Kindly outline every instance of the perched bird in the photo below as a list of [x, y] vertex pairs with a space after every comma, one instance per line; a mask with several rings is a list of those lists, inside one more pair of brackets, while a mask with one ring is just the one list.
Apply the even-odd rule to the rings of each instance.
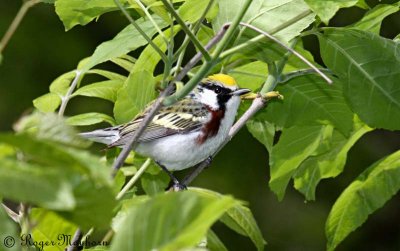
[[[234, 121], [241, 100], [240, 96], [249, 92], [249, 89], [239, 89], [234, 78], [224, 74], [216, 74], [203, 79], [191, 93], [181, 100], [171, 106], [161, 108], [140, 137], [135, 152], [153, 159], [169, 174], [175, 184], [179, 183], [169, 171], [181, 170], [195, 165], [213, 155], [225, 140]], [[150, 106], [131, 121], [122, 125], [96, 130], [91, 132], [81, 133], [81, 136], [94, 141], [106, 144], [110, 147], [122, 147], [129, 142], [133, 134], [138, 128], [144, 117], [150, 110]]]

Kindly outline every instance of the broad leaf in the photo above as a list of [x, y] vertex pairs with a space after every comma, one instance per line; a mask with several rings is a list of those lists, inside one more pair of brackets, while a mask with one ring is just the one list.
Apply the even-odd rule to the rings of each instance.
[[223, 243], [214, 232], [210, 229], [207, 233], [207, 248], [211, 251], [228, 251], [228, 250]]
[[270, 153], [271, 153], [273, 145], [275, 132], [276, 129], [274, 125], [265, 120], [263, 121], [251, 119], [246, 124], [247, 128], [252, 135], [260, 142], [265, 146], [269, 154]]
[[[93, 69], [88, 71], [88, 74], [92, 73], [100, 75], [110, 80], [116, 80], [125, 81], [127, 77], [117, 73], [105, 70], [97, 69]], [[125, 59], [124, 61], [126, 61]]]
[[311, 156], [320, 154], [327, 151], [332, 135], [333, 127], [329, 125], [324, 126], [294, 126], [283, 131], [279, 141], [272, 149], [269, 160], [271, 177], [269, 184], [272, 191], [275, 192], [279, 200], [282, 200], [287, 186], [293, 175], [302, 162]]
[[[193, 23], [199, 20], [206, 9], [210, 2], [210, 0], [186, 0], [183, 5], [179, 8], [179, 15], [180, 13], [182, 19], [191, 23]], [[212, 8], [216, 8], [215, 3], [212, 6]], [[208, 13], [212, 12], [210, 9]]]
[[4, 208], [0, 205], [0, 250], [9, 251], [16, 251], [21, 250], [21, 246], [19, 240], [20, 240], [17, 234], [17, 223], [13, 222], [10, 217], [6, 213]]
[[73, 188], [66, 176], [67, 172], [61, 172], [60, 169], [47, 169], [37, 165], [20, 162], [10, 159], [2, 159], [2, 163], [0, 167], [0, 195], [5, 198], [17, 201], [32, 203], [46, 208], [60, 210], [72, 210], [76, 205], [76, 201], [73, 194]]
[[299, 167], [295, 174], [294, 182], [295, 188], [304, 194], [307, 200], [315, 200], [315, 193], [316, 187], [320, 181], [323, 179], [335, 177], [342, 172], [346, 162], [348, 150], [366, 133], [373, 130], [357, 119], [355, 117], [355, 123], [349, 137], [346, 137], [336, 130], [333, 131], [333, 133], [329, 150], [325, 153], [307, 158]]
[[360, 1], [356, 0], [305, 0], [305, 1], [310, 7], [321, 19], [325, 24], [328, 24], [329, 20], [333, 17], [340, 8], [345, 8], [350, 7], [355, 5]]
[[145, 173], [142, 175], [140, 180], [142, 185], [143, 190], [145, 191], [147, 195], [152, 196], [153, 196], [160, 193], [165, 191], [165, 190], [168, 186], [170, 179], [168, 175], [164, 172], [159, 172], [158, 174], [154, 175], [148, 174], [150, 173]]
[[337, 74], [343, 83], [343, 88], [344, 94], [353, 111], [365, 122], [370, 126], [392, 130], [396, 130], [400, 129], [400, 93], [398, 85], [398, 81], [400, 78], [400, 45], [393, 41], [365, 31], [344, 29], [327, 29], [324, 34], [319, 37], [321, 48], [322, 57], [327, 66]]
[[155, 87], [156, 83], [154, 78], [149, 72], [145, 71], [141, 71], [131, 74], [126, 83], [126, 86], [121, 88], [118, 94], [118, 98], [115, 104], [114, 111], [115, 117], [118, 123], [123, 123], [129, 121], [146, 107], [146, 105], [156, 97], [156, 92]]
[[[118, 8], [113, 0], [56, 0], [55, 3], [56, 11], [58, 15], [64, 24], [66, 30], [70, 29], [76, 25], [85, 25], [102, 14], [106, 13], [111, 11], [118, 10]], [[118, 0], [126, 7], [128, 7], [127, 0]]]
[[44, 209], [38, 208], [32, 208], [30, 215], [30, 219], [34, 224], [32, 231], [32, 239], [37, 242], [39, 247], [41, 247], [40, 244], [44, 243], [44, 250], [49, 251], [61, 251], [70, 245], [71, 236], [73, 236], [77, 226], [67, 221], [59, 216], [53, 212]]
[[336, 80], [333, 85], [328, 85], [324, 80], [317, 76], [312, 75], [298, 77], [278, 86], [276, 90], [280, 92], [284, 97], [284, 101], [274, 100], [269, 103], [268, 108], [264, 110], [256, 116], [260, 120], [266, 120], [279, 126], [286, 127], [290, 127], [296, 125], [326, 124], [326, 120], [345, 135], [348, 135], [352, 127], [353, 114], [347, 105], [342, 94], [342, 83]]
[[91, 113], [86, 113], [77, 115], [67, 118], [66, 122], [70, 125], [75, 126], [84, 126], [96, 124], [103, 122], [107, 122], [111, 125], [115, 125], [116, 123], [114, 119], [112, 117], [105, 114], [93, 112]]
[[[301, 31], [308, 27], [314, 20], [314, 15], [303, 0], [253, 0], [242, 21], [246, 23], [249, 23], [267, 32], [271, 33], [282, 41], [287, 42], [299, 35]], [[223, 24], [234, 21], [232, 20], [242, 8], [243, 2], [242, 0], [218, 0], [219, 10], [218, 14], [213, 23], [213, 27], [216, 32], [219, 31]], [[295, 18], [299, 19], [290, 24], [287, 22]], [[284, 25], [289, 25], [287, 26], [281, 27]]]
[[[238, 233], [249, 237], [253, 242], [257, 248], [257, 250], [263, 250], [266, 243], [258, 226], [251, 212], [247, 207], [243, 206], [243, 203], [236, 201], [235, 205], [226, 212], [221, 219], [222, 222], [232, 229]], [[206, 197], [216, 199], [220, 199], [224, 197], [220, 194], [209, 190], [197, 188], [191, 188], [189, 189], [201, 195]]]
[[80, 96], [95, 97], [108, 100], [112, 102], [115, 102], [117, 98], [117, 94], [121, 87], [123, 86], [124, 82], [120, 80], [107, 80], [105, 81], [99, 82], [83, 86], [76, 91], [74, 92], [73, 96]]
[[[97, 47], [93, 54], [81, 70], [87, 71], [96, 65], [111, 59], [116, 58], [129, 52], [135, 50], [140, 47], [148, 43], [132, 25], [129, 25], [118, 34], [112, 40], [104, 42]], [[157, 32], [151, 21], [141, 18], [143, 19], [136, 20], [137, 23], [147, 35], [147, 36], [151, 37]], [[154, 19], [160, 28], [163, 28], [167, 26], [167, 23], [160, 18], [155, 16]]]
[[[224, 196], [218, 199], [212, 199], [191, 191], [184, 191], [177, 193], [167, 193], [156, 196], [144, 203], [132, 206], [123, 226], [116, 234], [111, 247], [111, 251], [118, 250], [133, 250], [137, 251], [158, 250], [178, 250], [195, 246], [203, 239], [211, 225], [224, 213], [236, 203], [235, 200], [228, 196]], [[176, 209], [179, 204], [179, 210]]]
[[235, 68], [228, 74], [234, 77], [238, 84], [242, 88], [248, 88], [254, 91], [258, 90], [266, 80], [268, 75], [268, 67], [266, 63], [259, 61], [255, 61]]
[[61, 100], [60, 96], [54, 93], [47, 93], [33, 100], [33, 104], [35, 107], [37, 109], [42, 112], [47, 113], [56, 111], [56, 109], [60, 106], [61, 102]]
[[383, 4], [375, 6], [375, 7], [367, 12], [361, 20], [347, 27], [349, 27], [371, 32], [379, 35], [381, 27], [381, 24], [384, 18], [398, 11], [399, 11], [399, 3], [391, 5]]
[[333, 206], [326, 223], [326, 235], [328, 239], [327, 250], [334, 250], [340, 242], [341, 242], [353, 231], [363, 224], [371, 213], [382, 207], [388, 200], [400, 190], [400, 151], [398, 151], [380, 160], [374, 164], [365, 171], [344, 190]]

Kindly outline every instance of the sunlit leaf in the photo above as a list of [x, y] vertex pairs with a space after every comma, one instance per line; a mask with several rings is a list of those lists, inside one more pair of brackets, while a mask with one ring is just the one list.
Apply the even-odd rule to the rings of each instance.
[[265, 120], [264, 121], [254, 120], [249, 120], [246, 124], [247, 128], [252, 135], [260, 142], [264, 145], [269, 153], [271, 153], [274, 140], [275, 131], [276, 129], [274, 125], [270, 123]]
[[69, 117], [66, 121], [69, 125], [78, 126], [84, 126], [96, 124], [103, 122], [107, 122], [111, 125], [115, 125], [116, 123], [114, 119], [110, 116], [100, 113], [92, 112], [90, 113], [86, 113], [73, 116]]
[[214, 232], [210, 229], [207, 233], [207, 248], [211, 251], [228, 251], [228, 250], [223, 243]]
[[366, 133], [373, 129], [370, 128], [356, 118], [355, 119], [355, 123], [349, 137], [346, 137], [336, 130], [333, 131], [333, 133], [329, 150], [325, 153], [307, 158], [299, 167], [295, 174], [294, 182], [295, 188], [303, 193], [307, 200], [315, 200], [315, 193], [316, 187], [320, 181], [320, 180], [337, 176], [342, 172], [347, 158], [347, 154], [350, 148]]
[[242, 88], [248, 88], [254, 91], [258, 90], [266, 80], [268, 75], [268, 67], [266, 63], [259, 61], [255, 61], [235, 68], [228, 74], [234, 77], [238, 84]]
[[347, 27], [349, 27], [371, 32], [377, 34], [381, 33], [380, 32], [381, 26], [382, 21], [388, 16], [398, 11], [399, 11], [399, 3], [391, 5], [383, 4], [381, 4], [376, 6], [372, 9], [367, 12], [361, 20]]
[[4, 250], [15, 251], [21, 250], [21, 246], [19, 242], [19, 238], [17, 234], [17, 224], [11, 220], [11, 219], [7, 214], [2, 206], [0, 206], [0, 250]]
[[93, 69], [88, 71], [88, 74], [92, 73], [100, 75], [110, 80], [116, 80], [125, 81], [127, 77], [117, 73], [105, 70], [97, 69]]
[[155, 87], [156, 83], [154, 78], [150, 72], [144, 71], [140, 71], [130, 75], [126, 83], [126, 86], [121, 88], [118, 94], [118, 98], [115, 104], [114, 111], [115, 117], [118, 123], [123, 123], [129, 121], [146, 107], [146, 105], [156, 97], [156, 92]]
[[[199, 20], [208, 5], [210, 1], [211, 0], [186, 0], [183, 5], [179, 8], [179, 14], [181, 15], [182, 19], [191, 23], [193, 23]], [[212, 8], [214, 7], [215, 9], [215, 3], [214, 3]]]
[[[125, 250], [146, 251], [155, 249], [160, 250], [178, 250], [195, 246], [203, 239], [211, 225], [224, 213], [236, 203], [231, 197], [225, 196], [215, 199], [200, 195], [192, 191], [185, 191], [177, 193], [168, 193], [159, 195], [151, 198], [147, 202], [132, 206], [129, 214], [120, 230], [116, 234], [112, 243], [111, 250]], [[176, 209], [179, 204], [179, 210]]]
[[61, 103], [61, 99], [58, 94], [52, 93], [47, 93], [33, 100], [33, 104], [39, 111], [47, 113], [48, 112], [53, 112], [58, 108]]
[[398, 87], [398, 81], [400, 78], [400, 55], [399, 51], [400, 45], [393, 41], [368, 32], [352, 29], [327, 29], [323, 35], [319, 36], [322, 57], [327, 66], [338, 75], [343, 83], [343, 91], [348, 103], [354, 112], [365, 122], [372, 127], [383, 128], [391, 130], [396, 130], [400, 129], [400, 90]]
[[269, 160], [271, 177], [269, 184], [271, 189], [277, 196], [279, 200], [282, 200], [287, 186], [293, 175], [302, 162], [311, 156], [320, 154], [326, 152], [329, 146], [333, 131], [333, 127], [329, 125], [324, 126], [294, 126], [283, 131], [279, 141], [272, 149]]
[[260, 120], [266, 120], [279, 126], [286, 127], [290, 127], [295, 125], [326, 124], [327, 120], [345, 135], [348, 135], [352, 127], [353, 112], [349, 108], [342, 94], [342, 83], [335, 79], [334, 84], [328, 85], [324, 80], [317, 76], [313, 75], [307, 75], [294, 78], [287, 82], [278, 86], [276, 89], [284, 96], [284, 100], [273, 100], [269, 103], [268, 108], [264, 110], [256, 116]]
[[[140, 47], [148, 43], [132, 25], [129, 25], [124, 29], [111, 40], [104, 42], [97, 47], [93, 54], [82, 69], [84, 71], [90, 70], [93, 66], [111, 59], [116, 58]], [[150, 20], [145, 19], [136, 20], [137, 23], [148, 36], [151, 37], [157, 32]], [[160, 28], [163, 28], [167, 26], [167, 23], [160, 18], [154, 15], [154, 19]]]
[[83, 86], [76, 91], [74, 92], [73, 96], [80, 96], [95, 97], [108, 100], [112, 102], [115, 102], [117, 98], [117, 94], [121, 87], [123, 86], [124, 82], [120, 80], [105, 80], [107, 81], [103, 81]]
[[357, 4], [359, 0], [322, 0], [324, 1], [318, 0], [305, 0], [305, 1], [310, 7], [321, 19], [326, 25], [329, 21], [336, 13], [340, 8], [345, 8], [353, 6]]
[[[70, 245], [69, 244], [70, 236], [73, 236], [77, 226], [72, 223], [67, 221], [59, 216], [55, 213], [44, 209], [38, 208], [33, 208], [30, 213], [30, 219], [34, 224], [31, 235], [33, 240], [40, 244], [43, 243], [45, 250], [54, 251], [58, 251], [63, 250]], [[27, 240], [27, 236], [22, 236], [21, 239]], [[45, 245], [47, 243], [50, 245]]]
[[[232, 229], [238, 233], [249, 237], [257, 248], [257, 250], [263, 250], [266, 243], [258, 226], [250, 210], [246, 207], [240, 201], [236, 201], [233, 207], [232, 207], [225, 213], [221, 219], [222, 222]], [[210, 198], [217, 199], [221, 199], [222, 195], [213, 191], [197, 188], [191, 188], [189, 189], [203, 196]]]
[[326, 235], [328, 239], [327, 250], [333, 250], [353, 231], [363, 224], [367, 220], [368, 216], [381, 207], [393, 196], [400, 190], [400, 150], [386, 157], [385, 157], [374, 164], [366, 170], [354, 181], [346, 188], [337, 200], [331, 210], [326, 223]]

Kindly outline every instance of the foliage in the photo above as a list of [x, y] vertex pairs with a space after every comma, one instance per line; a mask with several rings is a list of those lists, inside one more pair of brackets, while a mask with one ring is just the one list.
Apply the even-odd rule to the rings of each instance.
[[[157, 166], [140, 156], [133, 154], [125, 161], [125, 166], [114, 179], [109, 178], [110, 168], [119, 151], [109, 151], [102, 156], [94, 155], [86, 148], [91, 144], [77, 136], [74, 126], [89, 126], [105, 122], [113, 126], [128, 121], [141, 112], [180, 71], [187, 58], [193, 55], [188, 46], [192, 42], [197, 51], [203, 53], [203, 62], [190, 68], [188, 83], [174, 94], [185, 95], [202, 78], [208, 74], [222, 71], [235, 77], [240, 85], [262, 94], [275, 90], [284, 95], [284, 100], [270, 100], [268, 106], [247, 121], [247, 129], [268, 149], [271, 178], [268, 184], [279, 200], [284, 199], [285, 192], [292, 179], [295, 187], [308, 200], [315, 200], [316, 187], [322, 179], [333, 178], [343, 172], [348, 152], [364, 134], [375, 129], [400, 130], [400, 44], [397, 39], [385, 38], [379, 34], [382, 21], [389, 15], [399, 11], [400, 3], [379, 4], [371, 8], [365, 1], [273, 0], [178, 0], [170, 2], [165, 0], [54, 0], [41, 1], [53, 5], [66, 31], [77, 25], [85, 25], [109, 12], [121, 11], [132, 19], [114, 38], [98, 45], [91, 56], [80, 61], [75, 69], [59, 76], [49, 85], [49, 92], [32, 101], [36, 111], [25, 117], [15, 127], [17, 133], [0, 133], [0, 197], [17, 202], [30, 209], [21, 212], [18, 222], [13, 222], [0, 207], [0, 238], [17, 235], [19, 225], [20, 235], [32, 234], [35, 246], [40, 248], [40, 243], [57, 240], [59, 234], [72, 235], [77, 228], [96, 240], [94, 245], [85, 245], [85, 250], [178, 250], [200, 248], [215, 250], [227, 250], [211, 227], [218, 220], [237, 233], [249, 237], [258, 250], [263, 250], [266, 242], [248, 206], [243, 202], [207, 189], [193, 188], [179, 193], [165, 192], [169, 179]], [[333, 250], [353, 231], [364, 223], [371, 214], [386, 203], [399, 189], [400, 155], [397, 151], [368, 168], [344, 190], [332, 207], [326, 223], [327, 250]], [[322, 78], [310, 71], [309, 66], [282, 47], [252, 29], [233, 24], [241, 21], [273, 35], [286, 45], [294, 48], [313, 64], [318, 65], [303, 45], [301, 38], [312, 35], [318, 38], [324, 69], [333, 81], [332, 85], [326, 84]], [[93, 111], [64, 118], [64, 112], [70, 99], [83, 99], [96, 98], [114, 104], [113, 115]], [[366, 9], [362, 19], [346, 27], [329, 27], [329, 22], [339, 9], [353, 6]], [[206, 54], [203, 47], [227, 23], [233, 23], [219, 43]], [[115, 72], [103, 68], [104, 64], [114, 64]], [[121, 187], [131, 183], [133, 186], [121, 191]], [[249, 105], [243, 104], [240, 110], [245, 110]], [[109, 246], [112, 230], [115, 234]], [[70, 244], [65, 242], [60, 249]]]

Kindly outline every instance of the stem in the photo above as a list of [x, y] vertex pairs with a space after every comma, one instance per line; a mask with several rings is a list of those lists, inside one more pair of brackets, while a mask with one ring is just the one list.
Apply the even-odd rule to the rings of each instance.
[[[162, 37], [166, 44], [168, 44], [168, 41], [164, 34], [161, 30], [161, 29], [155, 21], [151, 15], [146, 7], [146, 6], [143, 5], [140, 0], [134, 0], [145, 13], [146, 15], [152, 23], [153, 25], [156, 29], [160, 36]], [[173, 34], [172, 32], [171, 34]]]
[[118, 194], [116, 197], [116, 200], [120, 200], [123, 196], [136, 182], [145, 171], [147, 169], [151, 162], [151, 160], [149, 157], [145, 162], [135, 174], [123, 188]]
[[[302, 70], [294, 71], [281, 75], [279, 81], [281, 83], [282, 83], [286, 82], [296, 77], [302, 76], [315, 73], [316, 72], [312, 69], [300, 69]], [[330, 74], [333, 74], [331, 70], [324, 68], [319, 68], [320, 71]]]
[[71, 241], [71, 245], [65, 250], [68, 251], [75, 251], [79, 250], [78, 247], [79, 247], [79, 243], [83, 235], [81, 230], [78, 228], [74, 234], [74, 235]]
[[6, 46], [18, 27], [29, 9], [40, 2], [40, 0], [31, 0], [23, 3], [17, 14], [0, 42], [0, 55]]
[[75, 77], [72, 82], [65, 96], [62, 97], [62, 101], [58, 114], [59, 116], [63, 116], [67, 105], [70, 99], [73, 92], [78, 84], [81, 80], [83, 76], [84, 75], [82, 71], [77, 70], [75, 71], [76, 73]]
[[122, 11], [125, 16], [129, 21], [139, 32], [145, 39], [153, 48], [160, 56], [164, 63], [168, 62], [167, 61], [167, 57], [165, 55], [151, 39], [140, 27], [124, 8], [119, 1], [120, 0], [114, 0], [114, 1], [118, 8]]
[[191, 30], [190, 30], [171, 4], [166, 0], [161, 0], [166, 8], [175, 18], [178, 23], [182, 28], [186, 34], [190, 39], [193, 43], [199, 50], [207, 61], [211, 60], [210, 54], [208, 52], [201, 44], [200, 42]]
[[221, 41], [221, 42], [217, 47], [213, 54], [213, 57], [217, 59], [228, 44], [232, 37], [234, 33], [237, 26], [238, 26], [246, 12], [252, 2], [252, 0], [245, 0], [243, 6], [241, 10], [237, 15], [234, 20], [230, 25], [226, 33], [226, 34]]

